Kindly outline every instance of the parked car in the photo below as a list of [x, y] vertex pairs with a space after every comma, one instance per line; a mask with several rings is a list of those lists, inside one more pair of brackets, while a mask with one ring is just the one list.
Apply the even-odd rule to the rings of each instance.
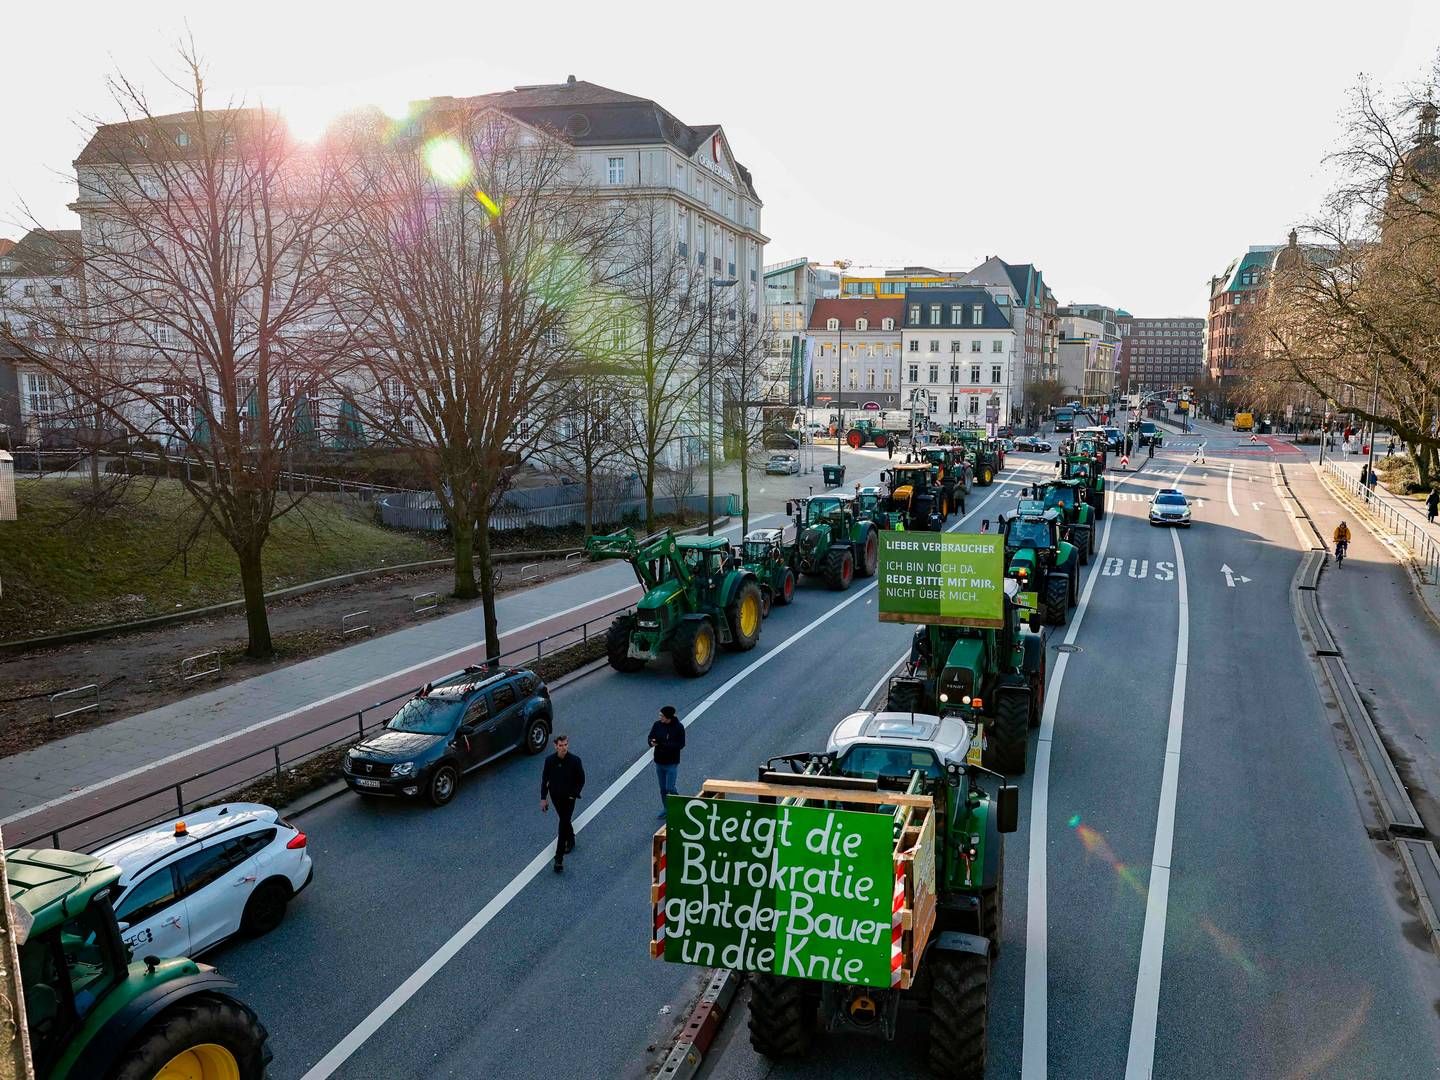
[[1018, 451], [1043, 452], [1047, 453], [1053, 450], [1052, 442], [1038, 436], [1030, 435], [1021, 435], [1014, 440], [1014, 447]]
[[1012, 425], [1002, 425], [997, 428], [996, 433], [997, 437], [1006, 439], [1014, 437], [1014, 429]]
[[1124, 445], [1124, 435], [1120, 428], [1111, 426], [1106, 426], [1104, 432], [1106, 437], [1107, 449], [1111, 452], [1122, 452]]
[[546, 748], [554, 720], [548, 689], [539, 677], [527, 669], [513, 669], [491, 675], [483, 668], [471, 666], [426, 685], [401, 707], [380, 731], [365, 738], [346, 753], [341, 774], [350, 788], [361, 795], [422, 796], [438, 807], [452, 800], [463, 775], [519, 747], [534, 755]]
[[280, 924], [292, 899], [311, 882], [313, 867], [305, 835], [267, 806], [253, 803], [228, 803], [199, 811], [111, 843], [92, 854], [121, 869], [113, 904], [122, 938], [136, 956], [195, 957], [237, 934], [262, 935]]
[[790, 453], [775, 453], [770, 455], [765, 468], [766, 474], [784, 475], [801, 473], [801, 464], [797, 455]]
[[1186, 496], [1178, 489], [1160, 489], [1151, 499], [1149, 511], [1149, 522], [1153, 525], [1176, 525], [1187, 528], [1191, 525], [1191, 511]]
[[764, 434], [762, 441], [763, 446], [768, 449], [781, 450], [793, 450], [798, 449], [800, 442], [797, 434], [781, 431], [771, 431]]

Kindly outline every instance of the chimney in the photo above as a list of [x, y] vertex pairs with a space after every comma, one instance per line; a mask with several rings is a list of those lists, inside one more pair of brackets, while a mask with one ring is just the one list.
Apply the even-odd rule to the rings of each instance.
[[566, 83], [567, 89], [573, 89], [576, 83], [576, 77], [572, 74], [567, 76], [567, 81]]

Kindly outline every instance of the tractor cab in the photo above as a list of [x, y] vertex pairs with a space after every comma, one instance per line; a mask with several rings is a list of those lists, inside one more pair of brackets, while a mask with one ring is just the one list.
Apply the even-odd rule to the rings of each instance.
[[936, 493], [929, 463], [922, 461], [896, 465], [882, 473], [882, 478], [889, 486], [889, 493], [884, 505], [885, 509], [899, 515], [904, 529], [917, 530], [938, 530], [943, 523], [936, 501]]
[[763, 529], [753, 530], [744, 537], [743, 546], [743, 558], [746, 563], [762, 562], [773, 557], [795, 543], [796, 531], [794, 525], [787, 523], [783, 528]]
[[947, 779], [953, 765], [957, 771], [966, 769], [969, 752], [975, 737], [974, 730], [962, 720], [920, 713], [863, 712], [850, 715], [840, 722], [832, 732], [827, 750], [832, 759], [832, 775], [875, 780], [883, 787], [907, 787], [920, 774], [922, 787], [930, 787]]
[[736, 557], [728, 540], [718, 536], [682, 536], [676, 538], [676, 547], [682, 560], [693, 578], [703, 587], [716, 587]]

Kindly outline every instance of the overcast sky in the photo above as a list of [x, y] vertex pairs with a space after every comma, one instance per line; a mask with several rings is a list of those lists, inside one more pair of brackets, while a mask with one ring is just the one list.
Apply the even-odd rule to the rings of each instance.
[[555, 2], [464, 5], [417, 0], [389, 4], [251, 0], [239, 6], [146, 0], [126, 4], [81, 2], [8, 4], [3, 14], [5, 102], [0, 108], [0, 236], [23, 232], [24, 204], [44, 224], [73, 227], [71, 166], [88, 117], [112, 118], [105, 78], [118, 69], [147, 85], [158, 110], [179, 103], [163, 79], [186, 25], [206, 55], [216, 96], [293, 105], [312, 117], [350, 103], [382, 103], [578, 78], [654, 99], [688, 124], [722, 123], [737, 157], [750, 168], [763, 201], [768, 263], [789, 257], [967, 269], [988, 255], [1039, 265], [1062, 302], [1106, 302], [1145, 316], [1205, 314], [1208, 278], [1250, 244], [1282, 242], [1290, 224], [1316, 209], [1327, 184], [1320, 160], [1336, 144], [1346, 92], [1362, 72], [1392, 85], [1422, 76], [1440, 48], [1440, 0], [1262, 0], [1210, 6], [1166, 0], [1032, 0], [1025, 4], [712, 4]]

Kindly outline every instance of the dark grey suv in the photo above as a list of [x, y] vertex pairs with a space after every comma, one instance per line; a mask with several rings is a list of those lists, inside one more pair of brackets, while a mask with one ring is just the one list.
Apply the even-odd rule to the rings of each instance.
[[546, 748], [554, 721], [548, 689], [536, 674], [520, 668], [489, 675], [483, 668], [469, 667], [425, 686], [399, 709], [380, 731], [366, 737], [346, 753], [341, 772], [349, 788], [363, 795], [423, 796], [439, 807], [452, 800], [462, 775], [519, 747], [532, 755]]

